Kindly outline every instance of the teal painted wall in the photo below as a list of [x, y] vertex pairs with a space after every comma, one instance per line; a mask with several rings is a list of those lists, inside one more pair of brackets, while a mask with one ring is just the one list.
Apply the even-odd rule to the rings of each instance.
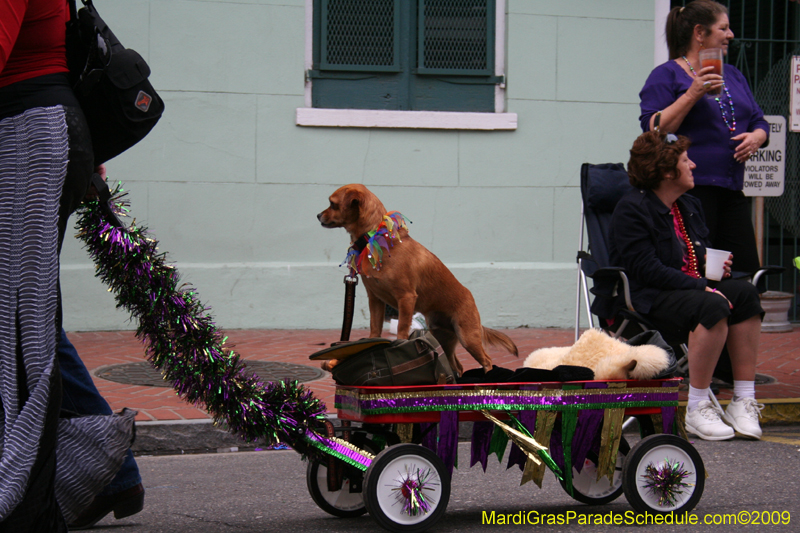
[[[579, 166], [584, 162], [627, 161], [627, 151], [638, 132], [638, 92], [653, 65], [654, 2], [639, 0], [508, 0], [506, 38], [507, 111], [519, 114], [517, 131], [495, 132], [296, 127], [295, 109], [304, 105], [305, 0], [96, 0], [95, 5], [124, 44], [142, 53], [152, 68], [151, 80], [166, 102], [166, 114], [148, 138], [108, 164], [110, 178], [124, 182], [137, 223], [145, 224], [223, 328], [340, 328], [344, 269], [339, 267], [350, 241], [343, 230], [323, 230], [315, 219], [331, 192], [344, 183], [363, 182], [377, 193], [389, 210], [399, 210], [412, 220], [411, 234], [442, 259], [474, 294], [485, 325], [497, 327], [568, 327], [574, 324], [576, 270], [575, 261], [579, 230]], [[70, 330], [130, 329], [134, 327], [93, 274], [93, 266], [77, 241], [68, 239], [61, 259], [66, 328]], [[367, 327], [366, 293], [359, 287], [355, 327]]]

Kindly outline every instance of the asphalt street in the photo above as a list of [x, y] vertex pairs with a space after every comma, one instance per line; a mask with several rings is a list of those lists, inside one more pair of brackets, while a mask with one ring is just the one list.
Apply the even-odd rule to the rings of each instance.
[[[508, 470], [491, 456], [487, 472], [483, 473], [479, 465], [469, 469], [469, 443], [459, 444], [459, 463], [463, 467], [453, 472], [451, 496], [445, 517], [431, 530], [436, 532], [521, 531], [554, 532], [580, 531], [597, 532], [625, 530], [638, 531], [646, 527], [656, 527], [659, 532], [800, 531], [800, 426], [766, 427], [763, 441], [736, 440], [720, 442], [692, 441], [703, 459], [708, 475], [702, 498], [693, 512], [698, 518], [698, 525], [581, 525], [581, 521], [607, 521], [617, 515], [626, 520], [633, 511], [624, 496], [605, 506], [586, 506], [571, 499], [551, 474], [546, 473], [542, 490], [531, 483], [520, 487], [520, 470]], [[369, 515], [348, 519], [332, 517], [317, 507], [306, 489], [306, 465], [297, 453], [287, 450], [172, 456], [144, 456], [137, 458], [147, 491], [145, 509], [135, 516], [119, 520], [107, 517], [91, 531], [114, 533], [249, 533], [287, 531], [294, 533], [323, 531], [338, 532], [382, 531]], [[509, 516], [519, 514], [545, 520], [552, 514], [571, 523], [558, 525], [525, 524], [491, 525], [483, 519], [492, 512]], [[723, 520], [723, 515], [746, 517], [751, 522], [769, 522], [765, 524], [735, 525], [712, 524]], [[625, 435], [632, 444], [639, 437]]]

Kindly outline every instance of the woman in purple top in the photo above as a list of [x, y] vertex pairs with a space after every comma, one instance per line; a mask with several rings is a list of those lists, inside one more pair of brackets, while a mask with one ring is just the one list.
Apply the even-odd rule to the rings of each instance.
[[[670, 60], [652, 71], [640, 93], [641, 123], [643, 132], [658, 128], [664, 131], [685, 135], [693, 141], [688, 155], [696, 164], [694, 175], [696, 185], [691, 194], [701, 199], [712, 246], [733, 252], [733, 270], [754, 273], [760, 266], [751, 216], [750, 200], [742, 193], [745, 162], [768, 140], [769, 127], [743, 76], [734, 66], [725, 65], [724, 78], [712, 72], [713, 67], [700, 68], [699, 53], [702, 48], [721, 48], [725, 54], [733, 37], [726, 8], [713, 0], [696, 0], [683, 7], [672, 8], [667, 20], [666, 31]], [[706, 95], [720, 89], [718, 96], [713, 98]]]

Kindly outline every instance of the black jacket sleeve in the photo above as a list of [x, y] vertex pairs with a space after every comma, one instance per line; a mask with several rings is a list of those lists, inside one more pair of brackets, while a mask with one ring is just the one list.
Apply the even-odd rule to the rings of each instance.
[[636, 191], [639, 197], [628, 195], [619, 202], [612, 217], [611, 230], [614, 246], [619, 254], [621, 264], [638, 286], [656, 288], [662, 290], [691, 289], [705, 289], [706, 280], [693, 278], [681, 271], [682, 261], [682, 250], [672, 227], [672, 218], [667, 211], [663, 213], [658, 213], [658, 206], [654, 206], [647, 198], [638, 198], [648, 194]]

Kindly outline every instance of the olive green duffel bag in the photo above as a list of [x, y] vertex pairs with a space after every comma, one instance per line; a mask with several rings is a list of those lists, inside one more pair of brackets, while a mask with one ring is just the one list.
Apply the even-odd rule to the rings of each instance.
[[333, 378], [336, 384], [354, 386], [391, 386], [424, 385], [455, 383], [455, 375], [439, 344], [430, 332], [424, 334], [416, 330], [408, 340], [392, 340], [380, 338], [369, 338], [356, 341], [339, 343], [311, 355], [309, 359], [316, 360], [339, 359], [332, 371]]

